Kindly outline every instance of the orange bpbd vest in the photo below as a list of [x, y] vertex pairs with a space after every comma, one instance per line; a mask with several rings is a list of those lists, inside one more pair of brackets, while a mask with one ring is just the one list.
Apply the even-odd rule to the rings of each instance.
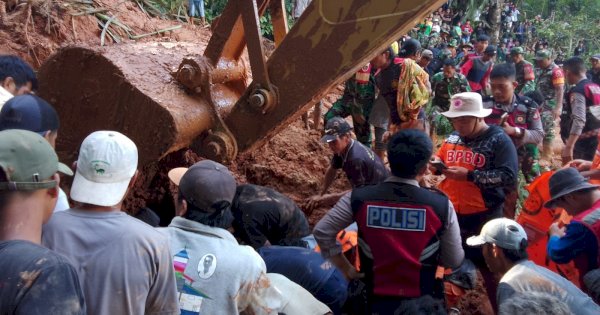
[[539, 265], [547, 268], [563, 276], [575, 284], [576, 286], [581, 287], [579, 278], [579, 274], [573, 262], [565, 264], [557, 264], [551, 261], [547, 255], [547, 246], [548, 240], [547, 231], [552, 223], [558, 222], [562, 227], [570, 222], [571, 218], [563, 209], [549, 209], [542, 206], [550, 199], [549, 180], [554, 171], [544, 173], [531, 183], [527, 187], [529, 195], [523, 204], [523, 208], [516, 219], [517, 222], [522, 225], [526, 232], [528, 237], [528, 246], [527, 250], [530, 260]]

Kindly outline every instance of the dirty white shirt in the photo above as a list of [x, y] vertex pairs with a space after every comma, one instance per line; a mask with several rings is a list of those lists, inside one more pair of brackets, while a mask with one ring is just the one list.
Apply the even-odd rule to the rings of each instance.
[[6, 102], [14, 96], [0, 85], [0, 110]]
[[280, 293], [272, 288], [266, 274], [266, 266], [263, 260], [252, 247], [239, 245], [233, 235], [225, 229], [207, 226], [197, 222], [180, 217], [175, 217], [167, 228], [157, 228], [161, 233], [167, 236], [174, 264], [179, 302], [182, 313], [186, 311], [196, 314], [235, 314], [246, 310], [249, 314], [277, 314], [283, 305]]

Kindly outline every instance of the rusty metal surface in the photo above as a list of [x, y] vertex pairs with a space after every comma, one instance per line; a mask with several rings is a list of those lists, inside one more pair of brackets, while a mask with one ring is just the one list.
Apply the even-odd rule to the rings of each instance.
[[[87, 135], [96, 130], [116, 130], [125, 134], [135, 142], [139, 151], [140, 166], [156, 161], [170, 152], [187, 147], [200, 134], [213, 125], [211, 114], [212, 106], [201, 97], [189, 94], [177, 84], [171, 74], [177, 68], [183, 57], [204, 48], [196, 44], [170, 43], [135, 43], [107, 48], [95, 47], [74, 47], [62, 49], [45, 63], [40, 70], [38, 75], [40, 82], [39, 94], [55, 107], [61, 119], [61, 128], [56, 149], [64, 162], [72, 162], [75, 158], [80, 144]], [[231, 102], [240, 96], [226, 96]]]
[[274, 41], [276, 48], [281, 43], [287, 34], [288, 30], [289, 30], [285, 6], [285, 0], [271, 0], [269, 4], [269, 10], [271, 17], [273, 28]]
[[299, 115], [303, 108], [318, 101], [332, 85], [338, 83], [340, 79], [357, 71], [360, 67], [393, 41], [409, 31], [415, 22], [445, 2], [444, 0], [428, 0], [424, 1], [354, 0], [338, 1], [314, 0], [267, 61], [270, 82], [278, 89], [278, 101], [272, 110], [265, 113], [255, 108], [248, 100], [252, 94], [246, 93], [237, 103], [225, 121], [235, 136], [241, 151], [251, 150], [261, 145]]

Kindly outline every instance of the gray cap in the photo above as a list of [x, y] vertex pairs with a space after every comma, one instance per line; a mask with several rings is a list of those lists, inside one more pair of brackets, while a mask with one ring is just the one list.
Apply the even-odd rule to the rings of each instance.
[[320, 141], [328, 143], [337, 139], [337, 137], [348, 133], [352, 130], [352, 128], [345, 119], [341, 118], [343, 117], [336, 116], [327, 121], [325, 128], [325, 134]]
[[595, 59], [600, 61], [600, 54], [596, 54], [594, 55], [593, 55], [589, 58], [591, 59]]
[[527, 234], [521, 225], [514, 221], [506, 218], [499, 218], [488, 221], [483, 227], [480, 234], [476, 236], [469, 237], [466, 242], [468, 246], [480, 246], [487, 243], [494, 244], [504, 249], [515, 250], [522, 250], [521, 245], [523, 240], [527, 240]]
[[229, 170], [222, 164], [209, 160], [203, 160], [193, 165], [182, 175], [177, 176], [175, 173], [181, 174], [181, 172], [169, 172], [169, 176], [172, 181], [179, 186], [180, 191], [186, 201], [200, 210], [208, 212], [213, 212], [212, 205], [221, 201], [226, 201], [231, 204], [235, 195], [237, 186], [235, 179]]
[[431, 59], [433, 59], [433, 52], [431, 50], [427, 49], [426, 49], [422, 52], [421, 56], [424, 57]]

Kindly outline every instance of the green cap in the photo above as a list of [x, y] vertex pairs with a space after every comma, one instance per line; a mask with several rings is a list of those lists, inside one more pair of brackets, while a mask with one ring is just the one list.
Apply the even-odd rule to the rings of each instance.
[[66, 165], [59, 162], [56, 153], [50, 144], [42, 137], [38, 134], [31, 131], [12, 129], [10, 130], [0, 131], [0, 166], [7, 177], [5, 182], [0, 182], [0, 191], [28, 191], [42, 189], [52, 188], [56, 186], [56, 181], [46, 181], [58, 171], [72, 177], [73, 173]]
[[521, 47], [513, 47], [510, 52], [511, 55], [520, 55], [524, 54], [524, 49]]
[[457, 47], [458, 43], [459, 42], [455, 39], [452, 39], [447, 45], [447, 46], [452, 47]]
[[550, 51], [546, 50], [541, 50], [536, 53], [535, 60], [551, 59], [551, 55]]

